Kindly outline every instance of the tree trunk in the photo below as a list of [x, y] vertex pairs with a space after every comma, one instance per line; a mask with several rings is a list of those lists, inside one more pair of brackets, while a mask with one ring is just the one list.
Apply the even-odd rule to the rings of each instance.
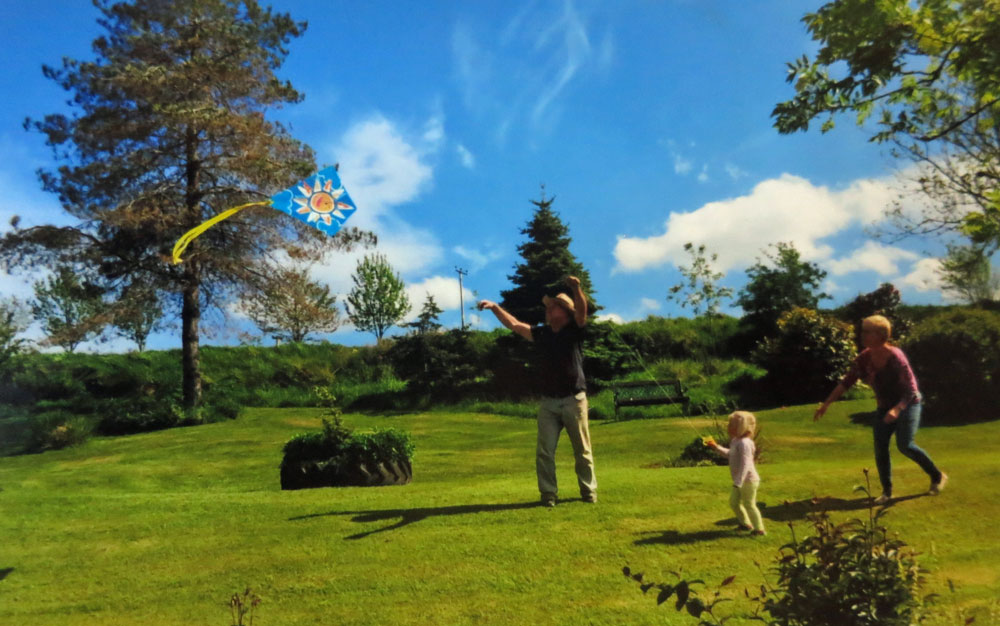
[[182, 360], [183, 382], [183, 406], [186, 412], [192, 412], [200, 405], [202, 389], [200, 370], [199, 339], [200, 305], [199, 298], [200, 294], [199, 283], [194, 271], [189, 271], [183, 292], [182, 325]]
[[[196, 259], [189, 259], [184, 273], [183, 290], [182, 323], [183, 406], [186, 412], [191, 413], [200, 405], [202, 389], [200, 371], [199, 340], [200, 305], [200, 275]], [[185, 208], [189, 228], [197, 225], [200, 221], [199, 203], [201, 198], [198, 188], [200, 165], [197, 156], [197, 135], [190, 127], [186, 133], [186, 160], [185, 177], [186, 181]]]

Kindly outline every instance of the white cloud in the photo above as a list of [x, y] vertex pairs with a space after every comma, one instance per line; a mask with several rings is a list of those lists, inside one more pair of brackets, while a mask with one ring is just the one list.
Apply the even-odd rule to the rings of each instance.
[[822, 292], [832, 296], [832, 295], [847, 289], [831, 279], [827, 278], [823, 283], [820, 288]]
[[691, 172], [693, 165], [691, 161], [683, 157], [677, 153], [672, 153], [674, 172], [679, 175], [685, 175]]
[[655, 299], [644, 297], [640, 300], [639, 314], [641, 315], [650, 311], [659, 311], [662, 307], [661, 302]]
[[476, 162], [475, 157], [463, 144], [458, 144], [456, 147], [456, 151], [459, 157], [462, 166], [470, 170], [475, 168], [475, 164]]
[[826, 264], [832, 274], [838, 276], [854, 272], [865, 271], [873, 271], [883, 276], [899, 273], [897, 261], [913, 261], [919, 258], [919, 254], [893, 246], [888, 246], [872, 241], [868, 242], [842, 259], [830, 260]]
[[502, 257], [502, 253], [496, 250], [483, 252], [460, 245], [453, 247], [453, 252], [469, 262], [469, 270], [474, 272], [481, 269], [490, 263]]
[[[426, 162], [427, 152], [406, 140], [396, 125], [379, 114], [375, 115], [351, 126], [332, 149], [336, 161], [340, 162], [340, 176], [359, 208], [352, 220], [353, 225], [369, 229], [372, 225], [372, 218], [389, 207], [406, 203], [415, 199], [431, 182], [434, 169]], [[427, 139], [428, 131], [424, 131], [423, 140]]]
[[432, 114], [419, 130], [407, 131], [380, 114], [376, 113], [350, 126], [330, 150], [332, 158], [327, 160], [340, 162], [340, 176], [358, 207], [349, 224], [376, 233], [379, 245], [373, 250], [357, 249], [349, 253], [332, 253], [311, 268], [310, 276], [330, 286], [332, 291], [342, 296], [351, 290], [351, 277], [359, 260], [367, 254], [380, 253], [404, 279], [421, 277], [442, 261], [444, 251], [436, 235], [427, 229], [415, 226], [406, 219], [405, 205], [418, 199], [422, 192], [429, 188], [433, 180], [432, 160], [443, 144], [445, 135], [443, 116], [439, 113]]
[[710, 179], [708, 172], [708, 167], [706, 163], [700, 172], [697, 177], [698, 182], [705, 183], [709, 181]]
[[731, 163], [726, 163], [724, 166], [724, 170], [730, 177], [734, 181], [744, 177], [748, 175], [746, 171]]
[[918, 292], [924, 292], [938, 290], [942, 288], [941, 278], [938, 273], [941, 266], [941, 260], [937, 258], [923, 258], [913, 264], [911, 271], [900, 279], [899, 283], [915, 288]]
[[760, 182], [747, 195], [708, 203], [691, 212], [671, 212], [664, 225], [664, 233], [648, 237], [619, 236], [614, 252], [617, 263], [616, 271], [639, 271], [668, 264], [687, 263], [690, 257], [683, 249], [685, 243], [704, 244], [709, 252], [718, 254], [717, 269], [724, 270], [751, 265], [764, 247], [778, 241], [792, 242], [806, 260], [824, 260], [831, 257], [833, 249], [821, 240], [852, 225], [867, 225], [880, 218], [883, 211], [896, 196], [891, 182], [883, 180], [859, 180], [842, 190], [835, 191], [789, 173]]
[[604, 322], [603, 321], [611, 322], [617, 324], [624, 324], [625, 320], [619, 315], [614, 313], [610, 313], [603, 314], [596, 316], [596, 320]]
[[533, 135], [554, 127], [561, 114], [559, 101], [592, 67], [595, 73], [607, 73], [614, 58], [613, 33], [605, 32], [596, 48], [591, 45], [589, 20], [573, 0], [559, 2], [531, 2], [523, 4], [505, 24], [490, 23], [479, 26], [468, 22], [458, 22], [452, 30], [451, 47], [456, 77], [466, 108], [494, 124], [498, 140], [502, 142], [512, 128], [524, 128]]
[[[461, 303], [459, 292], [459, 282], [457, 277], [435, 275], [418, 282], [406, 286], [406, 292], [410, 301], [411, 309], [406, 321], [411, 321], [417, 317], [428, 295], [432, 296], [439, 307], [444, 311], [460, 309]], [[468, 288], [462, 288], [465, 306], [469, 306], [473, 302], [474, 296]]]

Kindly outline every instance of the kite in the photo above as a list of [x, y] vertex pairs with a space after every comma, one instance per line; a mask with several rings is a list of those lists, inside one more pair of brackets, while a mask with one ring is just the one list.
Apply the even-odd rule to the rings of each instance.
[[249, 203], [229, 209], [215, 216], [192, 229], [179, 238], [174, 247], [172, 257], [173, 264], [178, 264], [182, 261], [181, 256], [190, 243], [213, 225], [226, 219], [247, 208], [258, 206], [270, 206], [315, 227], [326, 234], [333, 235], [337, 233], [342, 225], [356, 210], [356, 205], [342, 185], [335, 167], [328, 167], [299, 183], [272, 196], [269, 200]]

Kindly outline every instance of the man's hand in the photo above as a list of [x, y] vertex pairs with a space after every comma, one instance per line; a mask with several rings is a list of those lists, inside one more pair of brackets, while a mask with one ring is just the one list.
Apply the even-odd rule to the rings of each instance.
[[573, 289], [579, 289], [581, 284], [580, 279], [574, 276], [568, 276], [565, 281], [566, 285]]
[[481, 300], [476, 307], [480, 310], [487, 310], [487, 309], [492, 311], [497, 306], [496, 303], [488, 300]]

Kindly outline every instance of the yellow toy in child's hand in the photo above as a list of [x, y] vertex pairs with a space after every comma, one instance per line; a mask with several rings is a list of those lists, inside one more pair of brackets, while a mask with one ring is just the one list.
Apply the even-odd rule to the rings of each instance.
[[717, 443], [714, 438], [715, 437], [709, 436], [705, 436], [701, 438], [703, 443], [706, 447], [711, 447], [712, 445]]

